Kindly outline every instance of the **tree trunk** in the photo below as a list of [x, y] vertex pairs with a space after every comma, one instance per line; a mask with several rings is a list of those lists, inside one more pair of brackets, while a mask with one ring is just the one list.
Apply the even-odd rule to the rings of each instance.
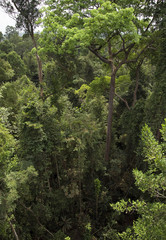
[[106, 143], [105, 158], [106, 162], [110, 161], [109, 160], [110, 153], [111, 139], [112, 126], [113, 112], [113, 103], [115, 92], [115, 81], [116, 71], [114, 70], [111, 75], [110, 87], [109, 98], [109, 110], [108, 114], [107, 129]]
[[38, 73], [40, 88], [40, 95], [43, 100], [43, 78], [42, 67], [42, 63], [40, 57], [39, 57], [37, 49], [38, 49], [37, 46], [37, 44], [33, 33], [32, 31], [31, 36], [35, 49], [36, 49], [36, 56], [38, 67]]

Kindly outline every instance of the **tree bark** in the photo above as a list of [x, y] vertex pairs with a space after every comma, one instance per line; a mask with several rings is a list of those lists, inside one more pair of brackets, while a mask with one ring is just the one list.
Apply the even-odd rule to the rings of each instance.
[[37, 51], [37, 46], [36, 42], [33, 31], [31, 34], [31, 37], [35, 48], [36, 50], [36, 56], [38, 67], [38, 73], [40, 88], [40, 95], [43, 100], [43, 78], [42, 67], [42, 63]]
[[42, 67], [42, 63], [40, 58], [38, 54], [36, 52], [36, 56], [38, 65], [38, 74], [39, 78], [40, 90], [40, 95], [43, 100], [43, 78]]
[[129, 105], [127, 101], [127, 100], [123, 98], [116, 93], [115, 94], [119, 99], [123, 101], [128, 109], [129, 111], [130, 109]]
[[109, 160], [110, 151], [111, 141], [111, 133], [112, 127], [113, 111], [113, 102], [115, 94], [115, 81], [116, 71], [114, 70], [111, 75], [110, 87], [109, 96], [109, 110], [108, 114], [107, 129], [106, 143], [105, 158], [106, 162], [110, 161]]
[[[111, 43], [109, 38], [108, 43], [108, 50], [109, 58], [106, 58], [103, 56], [98, 52], [99, 48], [95, 49], [91, 47], [89, 47], [89, 50], [93, 53], [103, 62], [107, 64], [109, 64], [111, 71], [110, 92], [109, 90], [109, 107], [108, 114], [107, 129], [106, 144], [105, 155], [105, 159], [108, 164], [110, 155], [111, 139], [112, 125], [113, 113], [113, 102], [115, 94], [115, 79], [117, 71], [119, 70], [122, 65], [127, 63], [127, 61], [129, 54], [131, 50], [134, 46], [135, 45], [134, 43], [129, 45], [126, 49], [125, 47], [125, 43], [122, 37], [121, 36], [123, 43], [123, 48], [116, 53], [113, 53]], [[125, 55], [124, 59], [122, 59], [117, 66], [113, 64], [115, 63], [114, 59], [120, 52], [124, 51]], [[129, 107], [126, 101], [126, 104], [129, 110]]]
[[11, 228], [16, 240], [19, 240], [19, 238], [15, 229], [11, 221], [9, 219], [9, 223], [11, 227]]

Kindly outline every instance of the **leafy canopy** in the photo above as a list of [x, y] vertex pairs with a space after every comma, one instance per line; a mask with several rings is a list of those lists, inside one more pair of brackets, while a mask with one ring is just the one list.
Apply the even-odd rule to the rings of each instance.
[[[116, 4], [109, 1], [99, 0], [101, 1], [93, 1], [88, 3], [87, 8], [84, 8], [85, 3], [76, 3], [76, 7], [72, 1], [61, 1], [63, 2], [55, 1], [48, 1], [49, 6], [46, 10], [46, 15], [43, 21], [45, 27], [42, 34], [42, 39], [43, 45], [45, 42], [45, 50], [50, 51], [57, 51], [60, 53], [63, 51], [71, 52], [79, 47], [86, 47], [95, 46], [100, 48], [105, 47], [105, 45], [109, 40], [113, 38], [113, 43], [114, 47], [117, 47], [117, 41], [120, 35], [124, 41], [127, 41], [129, 45], [133, 42], [139, 42], [139, 36], [137, 33], [137, 29], [134, 23], [135, 18], [134, 11], [132, 7], [127, 8], [123, 8]], [[80, 10], [77, 8], [80, 7]], [[58, 45], [59, 43], [61, 47]]]
[[143, 200], [129, 201], [127, 202], [123, 200], [115, 204], [111, 204], [112, 207], [120, 212], [131, 213], [136, 210], [140, 217], [134, 222], [132, 229], [128, 228], [126, 232], [119, 234], [122, 239], [139, 239], [137, 240], [146, 239], [165, 239], [166, 233], [166, 228], [165, 224], [166, 218], [165, 211], [166, 213], [166, 197], [165, 193], [166, 187], [166, 158], [165, 154], [166, 146], [166, 119], [161, 130], [163, 142], [160, 144], [156, 141], [150, 129], [146, 124], [142, 131], [142, 135], [143, 153], [145, 157], [145, 161], [147, 161], [149, 166], [148, 170], [145, 172], [135, 169], [133, 171], [136, 181], [136, 185], [143, 193], [147, 192], [151, 198], [151, 201]]

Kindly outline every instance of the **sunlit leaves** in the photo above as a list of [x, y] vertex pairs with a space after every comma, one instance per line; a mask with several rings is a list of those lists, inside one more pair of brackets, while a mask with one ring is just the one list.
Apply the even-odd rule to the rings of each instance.
[[[132, 8], [126, 8], [124, 9], [119, 6], [115, 4], [111, 4], [110, 1], [98, 1], [98, 7], [93, 7], [93, 3], [89, 9], [83, 11], [83, 17], [79, 11], [75, 12], [74, 6], [67, 2], [62, 6], [71, 9], [73, 9], [73, 13], [68, 17], [61, 15], [60, 8], [58, 12], [58, 7], [62, 5], [56, 5], [55, 15], [53, 16], [52, 12], [47, 12], [44, 22], [45, 27], [42, 35], [44, 41], [48, 41], [51, 45], [51, 42], [55, 42], [55, 46], [51, 47], [55, 48], [59, 41], [62, 42], [61, 48], [59, 45], [59, 49], [64, 50], [70, 51], [76, 50], [77, 46], [80, 47], [87, 47], [92, 44], [96, 44], [103, 45], [114, 35], [122, 34], [125, 41], [134, 42], [138, 42], [139, 38], [137, 34], [136, 26], [134, 24], [133, 20], [135, 19]], [[70, 11], [69, 9], [65, 11]], [[46, 44], [46, 49], [48, 46]]]
[[0, 181], [3, 179], [1, 179], [10, 169], [8, 168], [12, 167], [12, 158], [15, 162], [14, 157], [15, 147], [16, 143], [13, 137], [5, 127], [0, 123]]
[[22, 197], [23, 198], [27, 200], [29, 200], [31, 197], [30, 188], [30, 184], [34, 184], [35, 182], [35, 180], [38, 174], [37, 173], [33, 166], [31, 166], [26, 169], [26, 170], [14, 172], [9, 172], [11, 173], [7, 174], [5, 181], [6, 181], [7, 190], [8, 190], [6, 198], [6, 202], [8, 209], [7, 208], [8, 213], [10, 213], [15, 209], [17, 200]]
[[14, 71], [8, 61], [6, 61], [0, 58], [0, 83], [1, 83], [11, 80], [14, 75]]
[[8, 61], [12, 67], [12, 69], [13, 69], [15, 73], [15, 77], [18, 78], [16, 77], [21, 76], [25, 74], [25, 66], [23, 61], [19, 55], [14, 51], [13, 51], [9, 53], [7, 57]]

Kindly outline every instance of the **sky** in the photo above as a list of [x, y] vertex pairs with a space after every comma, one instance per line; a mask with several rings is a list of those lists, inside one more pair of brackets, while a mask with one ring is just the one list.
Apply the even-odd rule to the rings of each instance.
[[[15, 20], [10, 17], [9, 16], [6, 12], [5, 14], [5, 12], [0, 6], [0, 33], [1, 31], [4, 35], [5, 34], [6, 28], [7, 26], [11, 26], [15, 27]], [[42, 29], [43, 28], [40, 27], [36, 28], [36, 31], [41, 31]]]
[[7, 25], [11, 26], [15, 26], [15, 21], [10, 17], [9, 17], [7, 13], [6, 14], [2, 8], [0, 8], [0, 30], [4, 35], [6, 28], [6, 26], [9, 26]]

